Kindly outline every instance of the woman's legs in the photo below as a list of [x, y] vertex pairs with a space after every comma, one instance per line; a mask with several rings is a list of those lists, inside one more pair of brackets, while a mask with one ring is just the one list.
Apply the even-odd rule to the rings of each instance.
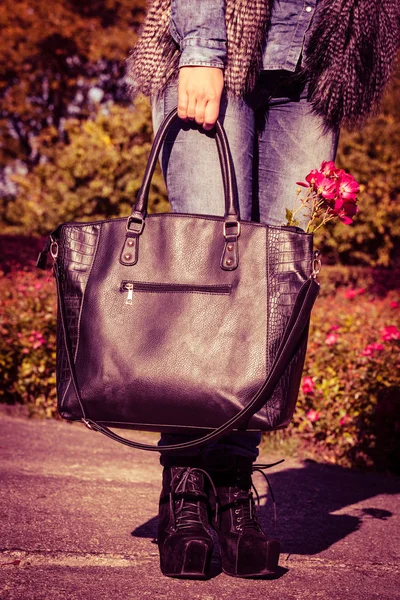
[[[160, 455], [163, 466], [163, 487], [160, 500], [158, 539], [161, 569], [164, 574], [179, 577], [204, 577], [211, 558], [212, 548], [208, 531], [209, 524], [204, 502], [210, 494], [210, 478], [218, 487], [217, 491], [223, 503], [220, 526], [216, 528], [220, 539], [223, 570], [230, 574], [244, 576], [257, 564], [257, 574], [276, 569], [279, 553], [275, 544], [270, 551], [269, 541], [259, 527], [251, 528], [251, 540], [241, 526], [244, 518], [252, 514], [252, 500], [250, 492], [251, 467], [258, 454], [258, 447], [261, 437], [259, 432], [233, 432], [218, 441], [197, 451]], [[215, 140], [212, 133], [206, 133], [194, 123], [177, 122], [167, 136], [162, 153], [162, 167], [173, 212], [224, 215], [224, 202], [222, 180]], [[253, 151], [254, 145], [254, 114], [244, 101], [228, 101], [224, 96], [221, 107], [221, 118], [227, 134], [236, 171], [241, 220], [251, 220]], [[153, 124], [156, 131], [163, 119], [177, 103], [177, 87], [171, 85], [161, 99], [153, 102]], [[160, 445], [183, 442], [196, 437], [173, 434], [162, 434]], [[253, 554], [260, 558], [258, 564]], [[171, 527], [171, 523], [177, 524], [176, 528]], [[233, 510], [232, 503], [237, 503]]]

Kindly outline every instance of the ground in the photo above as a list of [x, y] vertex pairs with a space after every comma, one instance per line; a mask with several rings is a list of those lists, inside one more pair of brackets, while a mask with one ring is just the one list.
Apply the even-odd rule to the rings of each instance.
[[[255, 600], [261, 598], [272, 600], [393, 600], [400, 597], [400, 477], [353, 471], [309, 461], [302, 462], [291, 459], [270, 470], [270, 480], [277, 500], [278, 516], [277, 534], [283, 544], [279, 572], [273, 580], [247, 580], [232, 578], [221, 573], [217, 554], [213, 560], [213, 577], [207, 581], [185, 581], [166, 578], [159, 571], [157, 546], [155, 541], [161, 469], [157, 454], [133, 450], [88, 430], [82, 425], [9, 416], [3, 412], [0, 416], [1, 487], [0, 492], [0, 598], [7, 600], [119, 600], [148, 598], [181, 600]], [[254, 478], [262, 499], [259, 515], [266, 528], [272, 529], [272, 503], [265, 500], [266, 488], [261, 475]], [[156, 441], [154, 434], [136, 432], [138, 441]], [[282, 457], [263, 455], [259, 462], [269, 462]]]

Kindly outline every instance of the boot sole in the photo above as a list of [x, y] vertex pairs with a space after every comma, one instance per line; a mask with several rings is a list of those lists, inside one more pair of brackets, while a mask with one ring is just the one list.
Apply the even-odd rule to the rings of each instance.
[[222, 567], [222, 571], [226, 574], [233, 577], [242, 578], [257, 578], [271, 576], [275, 575], [277, 571], [278, 567], [279, 560], [280, 554], [280, 542], [277, 540], [270, 540], [267, 544], [267, 568], [257, 572], [251, 573], [241, 574], [234, 572], [230, 572]]
[[173, 571], [169, 572], [161, 566], [161, 570], [164, 575], [170, 577], [184, 579], [208, 579], [208, 568], [211, 560], [212, 550], [207, 547], [204, 543], [193, 540], [186, 545], [184, 562], [180, 571], [176, 572]]

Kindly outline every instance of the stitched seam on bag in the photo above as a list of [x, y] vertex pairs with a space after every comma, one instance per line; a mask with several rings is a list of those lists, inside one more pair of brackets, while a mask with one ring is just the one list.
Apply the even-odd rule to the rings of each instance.
[[[67, 393], [70, 387], [72, 380], [71, 372], [65, 390], [60, 402], [60, 408], [63, 403], [65, 399]], [[62, 337], [64, 345], [64, 352], [68, 354], [67, 342], [66, 344], [65, 336], [65, 332]], [[63, 232], [64, 226], [62, 226], [60, 230], [60, 239]], [[64, 235], [64, 240], [65, 240], [65, 236]], [[64, 241], [64, 246], [65, 244], [65, 242]], [[64, 276], [65, 278], [65, 273]]]
[[270, 332], [270, 284], [269, 286], [270, 278], [270, 270], [269, 251], [270, 241], [269, 228], [266, 231], [266, 242], [265, 246], [266, 250], [266, 305], [267, 314], [266, 325], [266, 346], [265, 350], [266, 356], [266, 377], [268, 377], [270, 363], [268, 350], [269, 346]]
[[[164, 217], [173, 218], [183, 218], [198, 219], [212, 221], [224, 222], [224, 218], [217, 215], [195, 215], [184, 213], [154, 213], [146, 216], [146, 220], [149, 219]], [[105, 219], [100, 221], [74, 222], [69, 222], [68, 225], [71, 226], [82, 227], [92, 225], [98, 225], [100, 226], [106, 223], [122, 221], [126, 221], [126, 217], [120, 217], [122, 218]], [[258, 223], [253, 221], [249, 221], [241, 220], [241, 224], [245, 226], [250, 225], [256, 227], [266, 228], [268, 230], [275, 230], [282, 231], [280, 230], [291, 231], [282, 226], [266, 225], [262, 223]], [[298, 235], [309, 236], [313, 235], [300, 229], [294, 233]]]
[[[127, 429], [130, 428], [126, 426], [132, 425], [132, 429], [138, 428], [139, 431], [143, 431], [158, 432], [167, 428], [170, 428], [186, 430], [189, 429], [195, 431], [199, 429], [206, 431], [213, 431], [216, 427], [211, 427], [196, 425], [183, 425], [173, 424], [169, 425], [164, 423], [154, 423], [132, 422], [115, 421], [105, 420], [96, 420], [96, 423], [100, 425], [112, 427], [119, 427]], [[246, 427], [246, 431], [260, 431], [260, 428], [254, 427], [250, 427], [248, 430]], [[236, 429], [233, 431], [243, 431], [242, 427], [241, 429]], [[139, 428], [147, 427], [149, 429], [139, 429]]]

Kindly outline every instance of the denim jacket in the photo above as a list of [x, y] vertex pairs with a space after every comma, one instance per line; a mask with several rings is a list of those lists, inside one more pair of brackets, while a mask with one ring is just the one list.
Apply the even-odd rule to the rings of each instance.
[[[207, 66], [224, 68], [226, 57], [226, 49], [227, 43], [224, 10], [225, 0], [202, 0], [198, 2], [191, 2], [187, 0], [171, 0], [171, 34], [180, 47], [182, 53], [179, 66]], [[282, 69], [291, 71], [295, 70], [301, 56], [306, 34], [311, 22], [317, 0], [275, 0], [271, 16], [271, 22], [263, 52], [263, 70], [277, 70]]]

